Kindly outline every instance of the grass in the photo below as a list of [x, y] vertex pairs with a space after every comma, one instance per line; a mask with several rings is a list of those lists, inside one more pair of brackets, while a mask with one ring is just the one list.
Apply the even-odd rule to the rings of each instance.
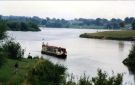
[[[66, 68], [62, 66], [55, 64], [47, 60], [37, 59], [22, 59], [21, 61], [17, 60], [7, 59], [6, 63], [0, 68], [0, 85], [121, 85], [122, 81], [122, 74], [117, 74], [116, 76], [108, 77], [107, 73], [100, 70], [98, 70], [98, 74], [97, 76], [92, 78], [92, 80], [87, 77], [84, 74], [84, 77], [80, 77], [79, 81], [72, 81], [72, 79], [68, 81], [66, 81], [65, 72]], [[16, 74], [14, 71], [14, 66], [17, 61], [19, 64], [19, 68]]]
[[123, 30], [119, 31], [107, 31], [92, 33], [85, 33], [80, 35], [80, 37], [87, 38], [92, 38], [101, 39], [105, 39], [118, 40], [134, 40], [133, 36], [134, 38], [135, 36], [135, 30]]
[[[3, 85], [19, 85], [23, 83], [21, 82], [24, 82], [27, 76], [27, 74], [30, 68], [31, 69], [33, 66], [37, 61], [38, 60], [24, 59], [20, 60], [6, 59], [6, 63], [0, 68], [0, 85], [2, 84]], [[15, 67], [14, 66], [17, 61], [19, 64], [19, 68], [16, 74], [15, 71]]]

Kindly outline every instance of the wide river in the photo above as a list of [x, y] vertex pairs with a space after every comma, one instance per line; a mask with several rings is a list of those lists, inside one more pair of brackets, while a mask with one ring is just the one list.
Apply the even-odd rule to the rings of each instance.
[[[128, 55], [132, 45], [132, 42], [128, 41], [121, 41], [109, 40], [89, 39], [83, 38], [79, 38], [79, 36], [81, 33], [88, 32], [92, 33], [98, 31], [93, 29], [76, 29], [56, 28], [40, 28], [43, 30], [39, 32], [29, 32], [13, 31], [9, 31], [8, 33], [11, 37], [15, 38], [15, 40], [21, 43], [22, 47], [26, 50], [25, 53], [25, 57], [27, 57], [29, 52], [30, 54], [34, 56], [42, 56], [46, 59], [48, 59], [55, 63], [62, 64], [66, 66], [68, 70], [66, 71], [70, 74], [72, 74], [73, 73], [76, 78], [77, 80], [77, 78], [85, 73], [87, 76], [91, 77], [96, 76], [97, 72], [97, 68], [98, 70], [99, 68], [106, 72], [110, 75], [118, 73], [123, 73], [124, 75], [123, 85], [135, 85], [134, 81], [135, 81], [133, 74], [129, 72], [126, 66], [124, 66], [122, 62]], [[50, 56], [45, 55], [41, 55], [41, 48], [43, 40], [46, 44], [48, 42], [49, 45], [53, 45], [63, 47], [67, 49], [67, 59], [65, 60], [58, 59]], [[98, 30], [99, 31], [104, 31], [102, 30]]]

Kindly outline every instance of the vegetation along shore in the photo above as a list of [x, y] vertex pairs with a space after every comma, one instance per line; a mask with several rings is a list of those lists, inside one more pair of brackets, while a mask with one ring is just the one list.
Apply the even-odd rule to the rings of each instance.
[[85, 33], [80, 35], [80, 37], [85, 38], [91, 38], [100, 39], [104, 39], [117, 40], [129, 40], [130, 41], [135, 40], [135, 31], [131, 30], [130, 31], [128, 30], [123, 30], [119, 31], [107, 31], [92, 33]]
[[93, 33], [84, 33], [80, 35], [80, 37], [85, 38], [89, 38], [102, 39], [118, 40], [129, 40], [130, 41], [135, 40], [135, 19], [131, 24], [131, 29], [129, 30], [122, 30], [108, 31], [99, 32]]

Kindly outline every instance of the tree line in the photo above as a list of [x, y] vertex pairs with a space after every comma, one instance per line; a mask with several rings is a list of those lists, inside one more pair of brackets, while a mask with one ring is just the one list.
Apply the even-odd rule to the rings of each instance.
[[[18, 20], [4, 19], [3, 20], [0, 16], [0, 27], [1, 29], [5, 27], [7, 30], [18, 31], [40, 31], [39, 26], [35, 23], [31, 21], [25, 21], [19, 20], [18, 22]], [[3, 24], [4, 24], [4, 25], [3, 26]]]
[[53, 18], [45, 17], [47, 18], [40, 18], [36, 16], [31, 17], [19, 16], [2, 16], [1, 14], [0, 19], [11, 21], [14, 22], [12, 21], [21, 22], [31, 22], [38, 25], [47, 27], [62, 28], [83, 28], [102, 29], [100, 28], [107, 29], [113, 29], [128, 28], [132, 27], [132, 23], [134, 22], [135, 18], [133, 17], [127, 17], [123, 20], [119, 18], [113, 18], [109, 20], [104, 18], [88, 19], [82, 18], [78, 18], [77, 20], [77, 18], [70, 20], [61, 19]]

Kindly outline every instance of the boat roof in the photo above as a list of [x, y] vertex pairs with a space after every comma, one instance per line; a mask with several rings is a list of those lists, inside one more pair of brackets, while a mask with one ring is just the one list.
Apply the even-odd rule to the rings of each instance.
[[51, 48], [54, 48], [65, 49], [65, 48], [54, 46], [48, 45], [44, 45], [42, 46], [47, 46]]

